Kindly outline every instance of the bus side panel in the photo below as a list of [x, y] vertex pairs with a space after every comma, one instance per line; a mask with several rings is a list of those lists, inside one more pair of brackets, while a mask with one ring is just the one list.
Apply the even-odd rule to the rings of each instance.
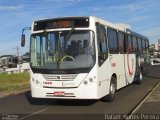
[[110, 68], [109, 57], [102, 65], [98, 67], [98, 82], [97, 80], [98, 84], [99, 98], [101, 98], [108, 94], [109, 94], [109, 89], [110, 83], [111, 73]]
[[144, 75], [146, 75], [150, 72], [151, 64], [150, 66], [151, 61], [150, 63], [150, 57], [147, 53], [143, 53], [143, 54], [139, 56], [141, 56], [140, 59], [141, 57], [140, 62], [142, 63], [140, 63], [143, 71], [142, 71]]
[[99, 98], [101, 98], [106, 95], [109, 94], [109, 90], [111, 78], [114, 73], [116, 75], [117, 83], [117, 89], [121, 88], [125, 86], [126, 86], [125, 69], [124, 58], [125, 60], [124, 56], [126, 55], [122, 54], [109, 54], [109, 56], [105, 63], [101, 65], [98, 70], [98, 74], [99, 88]]
[[134, 80], [135, 75], [136, 71], [136, 62], [137, 64], [136, 59], [136, 54], [127, 54], [129, 53], [125, 54], [125, 62], [126, 76], [126, 80], [128, 84], [132, 83]]
[[126, 55], [122, 54], [113, 54], [111, 55], [110, 56], [110, 63], [112, 74], [115, 74], [116, 75], [117, 83], [117, 89], [119, 89], [125, 86], [126, 86], [126, 80], [125, 76], [126, 78], [125, 71], [125, 62], [124, 58], [125, 60], [124, 56]]

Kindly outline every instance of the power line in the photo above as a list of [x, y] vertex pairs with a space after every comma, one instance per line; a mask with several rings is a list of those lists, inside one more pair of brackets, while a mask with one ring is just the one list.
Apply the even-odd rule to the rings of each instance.
[[157, 26], [153, 26], [141, 29], [136, 31], [137, 32], [146, 30], [158, 27], [160, 27], [160, 25], [155, 25]]
[[149, 37], [149, 38], [153, 38], [158, 37], [160, 38], [160, 34], [158, 35], [154, 35]]

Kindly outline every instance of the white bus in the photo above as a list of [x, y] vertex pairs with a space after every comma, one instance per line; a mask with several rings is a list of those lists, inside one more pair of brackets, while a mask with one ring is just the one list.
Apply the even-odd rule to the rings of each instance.
[[[101, 99], [101, 98], [105, 101], [113, 101], [115, 94], [117, 90], [132, 83], [132, 82], [141, 83], [143, 74], [144, 72], [145, 74], [150, 63], [148, 51], [149, 43], [148, 38], [134, 32], [133, 32], [128, 28], [126, 26], [113, 24], [107, 21], [91, 16], [88, 17], [71, 17], [57, 18], [34, 21], [31, 28], [30, 47], [30, 77], [31, 91], [32, 97], [37, 98], [71, 99]], [[26, 35], [22, 34], [22, 41], [21, 45], [24, 46], [25, 42], [25, 36]]]

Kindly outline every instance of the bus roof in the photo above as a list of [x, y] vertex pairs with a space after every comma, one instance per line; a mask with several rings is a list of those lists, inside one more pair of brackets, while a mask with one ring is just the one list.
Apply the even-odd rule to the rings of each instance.
[[116, 29], [118, 29], [124, 31], [126, 29], [130, 29], [130, 26], [126, 24], [122, 23], [115, 24], [110, 22], [94, 16], [74, 16], [72, 17], [63, 17], [51, 18], [47, 19], [49, 18], [45, 19], [35, 20], [34, 23], [39, 22], [47, 21], [56, 20], [71, 19], [86, 18], [91, 18], [95, 20], [97, 22], [99, 22], [107, 26], [112, 27]]
[[130, 25], [129, 25], [122, 23], [112, 23], [106, 20], [104, 20], [100, 18], [93, 16], [70, 16], [68, 17], [64, 17], [50, 18], [44, 19], [36, 20], [32, 23], [47, 21], [55, 20], [72, 19], [84, 18], [88, 19], [86, 18], [91, 18], [95, 20], [95, 21], [100, 23], [108, 27], [110, 27], [114, 29], [117, 29], [121, 31], [125, 32], [129, 31], [132, 35], [134, 35], [138, 37], [138, 36], [144, 38], [144, 39], [148, 39], [148, 38], [142, 35], [135, 32], [131, 31], [131, 29]]

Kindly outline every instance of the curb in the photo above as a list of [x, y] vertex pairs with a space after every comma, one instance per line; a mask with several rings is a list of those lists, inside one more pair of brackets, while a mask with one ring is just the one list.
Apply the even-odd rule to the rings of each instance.
[[[30, 91], [30, 88], [23, 90], [18, 90], [10, 92], [5, 94], [5, 91], [4, 94], [5, 95], [0, 95], [0, 99], [3, 99], [8, 97], [22, 94], [28, 91]], [[0, 94], [3, 93], [3, 92], [0, 92]], [[7, 91], [6, 90], [6, 92], [7, 92]]]
[[[142, 105], [142, 104], [146, 102], [146, 101], [151, 95], [160, 84], [160, 80], [150, 91], [140, 102], [133, 110], [128, 116], [132, 115], [135, 114]], [[128, 118], [129, 118], [130, 117], [128, 117]]]

